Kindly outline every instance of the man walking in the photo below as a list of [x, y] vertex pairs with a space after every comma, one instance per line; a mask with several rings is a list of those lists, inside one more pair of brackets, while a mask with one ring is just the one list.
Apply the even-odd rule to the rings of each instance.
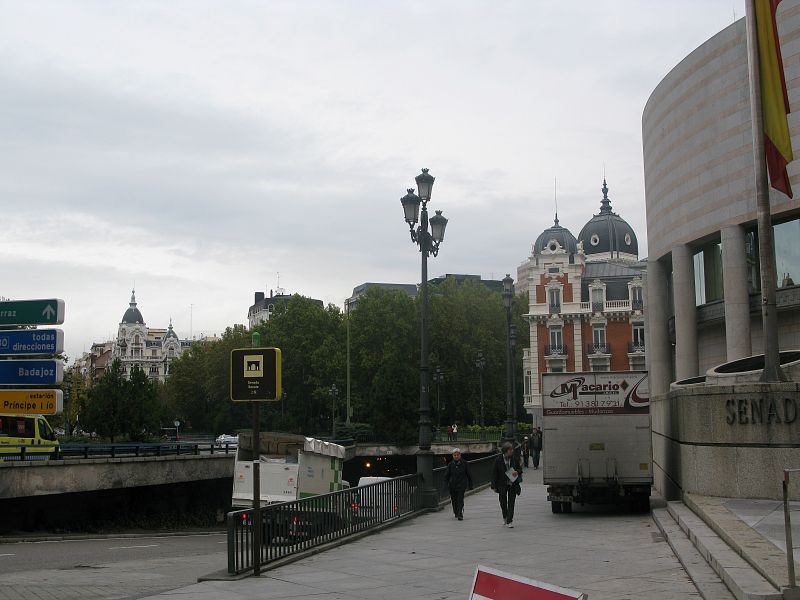
[[538, 470], [539, 466], [539, 459], [542, 453], [542, 427], [536, 427], [531, 435], [531, 450], [533, 453], [533, 468]]
[[513, 528], [513, 520], [516, 497], [521, 493], [519, 478], [522, 472], [522, 467], [514, 454], [513, 444], [506, 442], [502, 445], [502, 454], [496, 458], [493, 468], [491, 487], [498, 494], [505, 527]]
[[524, 465], [526, 469], [530, 467], [530, 440], [528, 436], [525, 436], [522, 446], [522, 450]]
[[448, 487], [451, 499], [452, 508], [455, 516], [459, 521], [463, 520], [464, 499], [465, 491], [473, 487], [472, 480], [467, 461], [462, 459], [460, 449], [456, 448], [452, 452], [453, 459], [447, 466], [445, 473], [445, 481]]

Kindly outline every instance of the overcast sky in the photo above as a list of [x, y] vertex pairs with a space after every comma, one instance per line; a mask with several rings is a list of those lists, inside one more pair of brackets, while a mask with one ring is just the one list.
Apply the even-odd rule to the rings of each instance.
[[743, 15], [743, 0], [443, 1], [116, 1], [0, 2], [0, 223], [0, 295], [16, 299], [56, 296], [66, 300], [66, 352], [73, 358], [96, 341], [114, 337], [135, 281], [138, 302], [148, 326], [165, 327], [171, 316], [180, 337], [214, 333], [245, 320], [255, 291], [280, 287], [340, 305], [364, 281], [419, 282], [420, 259], [410, 241], [399, 200], [423, 166], [436, 177], [430, 208], [443, 210], [450, 221], [440, 255], [430, 262], [430, 274], [477, 273], [486, 278], [514, 274], [540, 232], [552, 223], [556, 177], [560, 223], [576, 234], [598, 208], [604, 168], [613, 206], [637, 231], [641, 256], [647, 256], [640, 116], [649, 94], [669, 70], [699, 44]]

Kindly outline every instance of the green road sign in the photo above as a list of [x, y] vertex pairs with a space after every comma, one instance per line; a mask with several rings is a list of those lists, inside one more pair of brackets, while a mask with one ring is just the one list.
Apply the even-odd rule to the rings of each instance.
[[238, 402], [267, 401], [279, 401], [282, 393], [281, 380], [281, 351], [277, 348], [246, 348], [231, 350], [230, 391], [231, 401]]
[[0, 326], [15, 325], [55, 325], [64, 323], [65, 301], [60, 299], [36, 299], [32, 300], [6, 301], [0, 302]]

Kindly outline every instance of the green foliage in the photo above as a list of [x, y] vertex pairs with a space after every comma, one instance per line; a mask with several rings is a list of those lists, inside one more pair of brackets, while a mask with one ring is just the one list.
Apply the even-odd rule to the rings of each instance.
[[[261, 404], [262, 430], [277, 430], [313, 435], [330, 435], [333, 412], [337, 413], [337, 437], [371, 436], [401, 443], [413, 443], [418, 436], [420, 332], [419, 302], [398, 291], [373, 287], [363, 294], [347, 317], [335, 306], [322, 307], [311, 299], [296, 295], [287, 302], [278, 304], [269, 321], [254, 328], [261, 334], [261, 345], [281, 348], [283, 361], [282, 380], [285, 397], [281, 402]], [[431, 372], [440, 367], [445, 377], [438, 387], [431, 377], [430, 396], [433, 423], [479, 423], [479, 383], [475, 360], [479, 351], [485, 356], [484, 391], [486, 423], [501, 426], [505, 419], [506, 379], [506, 315], [501, 295], [476, 282], [457, 283], [448, 280], [430, 287], [429, 323]], [[230, 402], [228, 392], [231, 349], [250, 346], [251, 334], [242, 325], [230, 327], [218, 341], [196, 343], [172, 363], [170, 376], [161, 393], [160, 405], [169, 422], [177, 416], [192, 430], [221, 434], [251, 427], [250, 405]], [[518, 414], [525, 419], [521, 406], [522, 389], [521, 350], [528, 345], [528, 325], [521, 315], [527, 311], [527, 297], [515, 297], [512, 314], [518, 331], [515, 358], [517, 382]], [[351, 397], [353, 425], [346, 427], [347, 360], [346, 355], [348, 327], [351, 352]], [[339, 392], [335, 399], [330, 389], [334, 384]]]

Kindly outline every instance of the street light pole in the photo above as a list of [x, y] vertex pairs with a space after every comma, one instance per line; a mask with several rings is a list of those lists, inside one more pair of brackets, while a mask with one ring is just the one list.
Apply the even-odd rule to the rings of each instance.
[[[439, 246], [443, 239], [447, 221], [438, 210], [430, 220], [430, 233], [428, 229], [429, 223], [427, 205], [431, 197], [431, 191], [435, 178], [428, 173], [428, 169], [422, 169], [422, 173], [415, 178], [419, 195], [414, 194], [414, 189], [408, 189], [405, 197], [401, 198], [404, 211], [405, 220], [409, 226], [412, 242], [418, 245], [421, 255], [420, 314], [421, 340], [420, 374], [419, 441], [419, 452], [417, 456], [417, 470], [423, 480], [423, 504], [428, 508], [436, 508], [438, 504], [438, 494], [433, 481], [433, 454], [431, 450], [431, 426], [429, 391], [428, 308], [428, 286], [427, 261], [429, 254], [437, 257]], [[414, 227], [419, 220], [419, 227]], [[422, 208], [420, 216], [420, 203]]]
[[441, 413], [440, 390], [440, 385], [444, 379], [444, 374], [440, 367], [437, 367], [433, 374], [434, 380], [436, 384], [437, 390], [437, 431], [441, 430]]
[[519, 421], [518, 414], [518, 405], [516, 391], [516, 371], [514, 367], [516, 363], [516, 356], [515, 352], [516, 344], [516, 326], [512, 323], [510, 327], [510, 340], [512, 363], [511, 385], [512, 391], [513, 413], [514, 414], [515, 428], [516, 430], [516, 425]]
[[335, 440], [336, 438], [336, 402], [338, 395], [338, 390], [335, 384], [333, 384], [330, 389], [330, 392], [332, 400], [332, 439]]
[[506, 419], [505, 426], [504, 441], [513, 443], [515, 436], [515, 417], [513, 409], [512, 392], [512, 364], [511, 341], [511, 332], [512, 308], [514, 288], [514, 281], [508, 273], [503, 280], [503, 299], [506, 311], [507, 329], [507, 337], [506, 352], [507, 356], [506, 381]]
[[483, 372], [486, 362], [482, 352], [479, 352], [476, 357], [475, 364], [479, 372], [480, 398], [480, 441], [485, 441], [484, 399], [483, 376]]

